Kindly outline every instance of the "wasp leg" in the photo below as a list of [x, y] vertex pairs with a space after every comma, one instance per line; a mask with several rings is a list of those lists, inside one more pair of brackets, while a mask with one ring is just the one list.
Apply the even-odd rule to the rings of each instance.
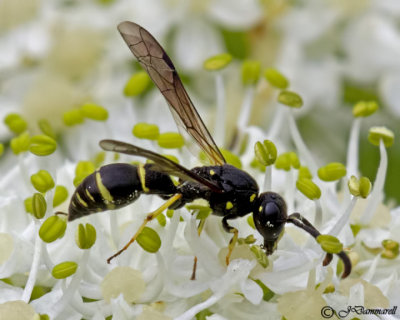
[[58, 211], [54, 213], [56, 214], [54, 215], [63, 215], [68, 216], [68, 214], [64, 212]]
[[119, 255], [129, 247], [136, 239], [143, 230], [148, 222], [149, 222], [155, 218], [166, 209], [176, 201], [180, 199], [182, 196], [182, 194], [176, 194], [173, 196], [161, 206], [159, 208], [152, 212], [147, 215], [142, 224], [134, 235], [130, 240], [123, 248], [107, 259], [107, 263], [110, 263], [112, 259], [113, 259]]
[[[291, 223], [304, 230], [310, 234], [315, 238], [322, 234], [305, 218], [298, 213], [292, 213], [287, 219], [287, 223]], [[342, 251], [337, 254], [342, 261], [344, 265], [344, 271], [341, 278], [346, 278], [351, 272], [352, 267], [350, 259], [344, 251]], [[328, 265], [332, 259], [332, 254], [328, 253], [327, 254], [323, 262], [324, 266]]]
[[[196, 255], [194, 258], [194, 261], [192, 273], [190, 280], [195, 280], [196, 278], [197, 260], [198, 260]], [[199, 237], [203, 229], [205, 222], [206, 219], [201, 219], [199, 224], [198, 227], [198, 235]]]
[[238, 238], [238, 230], [235, 228], [229, 225], [227, 221], [228, 220], [225, 216], [222, 220], [222, 225], [225, 231], [226, 231], [229, 233], [233, 233], [233, 236], [231, 240], [230, 241], [228, 248], [228, 253], [226, 257], [226, 265], [229, 265], [230, 259], [230, 257], [235, 246]]

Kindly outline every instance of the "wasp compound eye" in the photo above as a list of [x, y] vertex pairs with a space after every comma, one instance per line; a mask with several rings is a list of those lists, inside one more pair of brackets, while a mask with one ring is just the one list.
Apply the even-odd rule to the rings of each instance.
[[255, 225], [260, 234], [264, 237], [264, 245], [267, 255], [272, 254], [276, 247], [279, 238], [284, 228], [285, 222], [286, 224], [287, 214], [286, 203], [282, 197], [276, 193], [272, 192], [261, 193], [259, 197], [253, 212], [253, 217]]

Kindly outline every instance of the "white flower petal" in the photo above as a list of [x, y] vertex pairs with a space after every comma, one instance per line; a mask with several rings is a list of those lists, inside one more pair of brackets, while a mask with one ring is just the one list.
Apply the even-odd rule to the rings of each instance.
[[222, 40], [219, 34], [206, 22], [198, 19], [194, 19], [189, 23], [184, 23], [177, 29], [173, 44], [174, 50], [174, 57], [177, 65], [186, 70], [196, 70], [200, 69], [204, 61], [211, 56], [221, 53], [223, 50]]
[[212, 0], [208, 9], [211, 15], [215, 20], [216, 22], [233, 29], [247, 29], [257, 23], [262, 17], [262, 9], [258, 1], [254, 0]]

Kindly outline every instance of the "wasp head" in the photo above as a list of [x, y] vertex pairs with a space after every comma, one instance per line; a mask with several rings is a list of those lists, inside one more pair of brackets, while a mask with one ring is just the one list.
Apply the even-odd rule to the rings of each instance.
[[253, 212], [253, 217], [256, 228], [260, 234], [264, 237], [264, 247], [267, 255], [272, 254], [276, 248], [278, 240], [283, 232], [285, 224], [287, 220], [287, 209], [285, 201], [279, 194], [272, 192], [267, 192], [260, 194], [256, 202]]

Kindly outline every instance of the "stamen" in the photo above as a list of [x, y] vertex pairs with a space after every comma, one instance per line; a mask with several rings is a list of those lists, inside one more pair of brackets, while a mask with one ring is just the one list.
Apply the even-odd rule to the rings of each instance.
[[385, 181], [388, 163], [387, 152], [383, 140], [381, 140], [379, 145], [380, 153], [380, 162], [376, 176], [376, 177], [372, 192], [371, 192], [367, 206], [360, 219], [361, 224], [368, 224], [371, 220], [379, 204], [383, 199], [383, 189]]
[[355, 118], [353, 121], [351, 128], [349, 142], [347, 152], [347, 158], [346, 162], [347, 172], [347, 176], [348, 178], [352, 176], [353, 175], [358, 175], [358, 170], [359, 160], [358, 156], [359, 152], [359, 136], [360, 132], [361, 118]]
[[358, 198], [357, 197], [353, 197], [349, 204], [346, 206], [342, 214], [338, 215], [340, 217], [335, 224], [327, 233], [331, 235], [337, 236], [348, 222], [352, 211], [355, 206], [356, 203]]
[[225, 123], [226, 115], [225, 106], [226, 102], [225, 101], [225, 93], [224, 80], [222, 74], [218, 71], [215, 76], [216, 92], [217, 108], [215, 126], [215, 135], [214, 135], [217, 145], [224, 145], [225, 139]]
[[313, 176], [315, 176], [318, 168], [311, 153], [304, 142], [297, 127], [296, 123], [293, 116], [292, 110], [290, 109], [291, 110], [286, 110], [287, 119], [289, 123], [289, 127], [292, 138], [297, 149], [302, 158], [304, 158]]
[[35, 243], [33, 258], [30, 273], [29, 271], [29, 276], [25, 286], [24, 291], [21, 298], [24, 302], [28, 303], [30, 299], [32, 292], [33, 289], [35, 285], [39, 268], [42, 249], [44, 244], [43, 243], [40, 238], [38, 232], [39, 226], [39, 222], [37, 219], [35, 222], [35, 228], [36, 232]]
[[[237, 124], [238, 130], [242, 133], [248, 125], [249, 120], [251, 113], [254, 97], [254, 86], [247, 86], [244, 93], [244, 97], [242, 103], [240, 113]], [[240, 146], [240, 143], [237, 144]]]

